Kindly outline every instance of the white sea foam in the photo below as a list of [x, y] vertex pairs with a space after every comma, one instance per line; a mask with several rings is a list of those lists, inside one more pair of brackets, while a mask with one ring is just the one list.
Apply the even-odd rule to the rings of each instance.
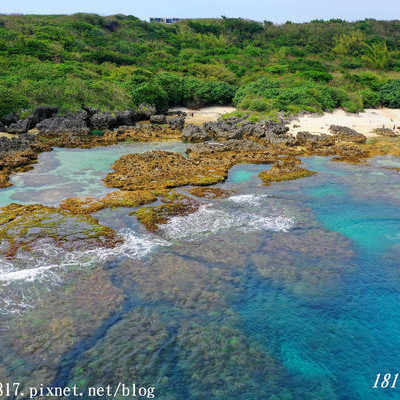
[[238, 195], [229, 197], [229, 201], [240, 204], [247, 204], [255, 206], [257, 206], [261, 205], [262, 200], [267, 197], [271, 197], [268, 195], [262, 195], [247, 194], [243, 195]]
[[9, 282], [19, 280], [25, 280], [29, 281], [33, 280], [39, 276], [44, 274], [47, 271], [56, 266], [54, 265], [45, 266], [29, 269], [23, 269], [14, 271], [10, 271], [6, 272], [4, 271], [0, 272], [0, 282]]
[[[154, 247], [168, 245], [168, 242], [151, 235], [147, 235], [140, 236], [131, 230], [126, 230], [120, 233], [123, 239], [123, 243], [113, 248], [98, 248], [90, 250], [80, 251], [69, 251], [62, 249], [50, 244], [40, 245], [31, 253], [19, 256], [14, 265], [13, 263], [0, 260], [0, 283], [7, 283], [20, 280], [31, 281], [43, 278], [48, 278], [52, 275], [57, 278], [56, 270], [74, 266], [86, 267], [99, 263], [103, 263], [119, 257], [136, 258], [140, 258], [145, 256], [151, 252]], [[35, 268], [30, 268], [34, 262]]]
[[[293, 218], [287, 217], [277, 211], [272, 207], [258, 208], [253, 212], [235, 208], [219, 209], [212, 205], [203, 205], [196, 212], [188, 216], [182, 217], [178, 216], [173, 218], [165, 225], [161, 228], [166, 238], [175, 240], [180, 239], [192, 240], [202, 235], [213, 234], [231, 229], [238, 229], [244, 231], [255, 231], [259, 230], [274, 231], [288, 231], [293, 227], [294, 223]], [[241, 197], [237, 202], [242, 203], [246, 202], [254, 205], [258, 201], [251, 197], [234, 196]]]
[[123, 239], [123, 243], [111, 249], [95, 249], [84, 252], [92, 258], [90, 259], [100, 262], [106, 262], [116, 257], [141, 258], [147, 255], [155, 248], [161, 246], [168, 246], [170, 243], [154, 235], [139, 235], [135, 232], [131, 230], [125, 230], [120, 233]]
[[139, 259], [150, 253], [155, 247], [168, 245], [168, 242], [153, 235], [138, 235], [135, 231], [127, 230], [120, 233], [123, 238], [123, 243], [113, 248], [98, 248], [81, 252], [77, 251], [68, 251], [47, 243], [40, 245], [32, 252], [25, 254], [19, 254], [17, 259], [12, 262], [0, 259], [0, 315], [22, 314], [34, 305], [38, 296], [42, 296], [43, 284], [49, 290], [63, 280], [63, 272], [71, 268], [86, 268], [122, 257], [126, 258]]

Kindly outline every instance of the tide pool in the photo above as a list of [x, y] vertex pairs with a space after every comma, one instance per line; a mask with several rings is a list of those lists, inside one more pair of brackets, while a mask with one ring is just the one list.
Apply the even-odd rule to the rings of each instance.
[[181, 142], [137, 143], [115, 145], [104, 147], [100, 146], [90, 149], [74, 149], [56, 148], [50, 152], [40, 154], [37, 163], [31, 171], [12, 175], [11, 180], [13, 186], [0, 190], [0, 207], [13, 202], [24, 204], [40, 203], [46, 205], [57, 205], [64, 199], [68, 197], [100, 197], [112, 191], [104, 185], [102, 180], [108, 173], [112, 172], [111, 165], [124, 154], [135, 153], [141, 153], [151, 150], [175, 151], [184, 154], [187, 146]]

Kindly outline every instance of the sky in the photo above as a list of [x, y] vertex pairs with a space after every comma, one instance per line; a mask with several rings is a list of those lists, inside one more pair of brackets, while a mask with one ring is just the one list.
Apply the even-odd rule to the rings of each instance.
[[133, 15], [147, 21], [151, 17], [169, 17], [192, 18], [219, 17], [223, 15], [230, 17], [241, 17], [261, 21], [267, 20], [276, 23], [282, 23], [286, 21], [305, 22], [314, 19], [324, 19], [339, 18], [352, 21], [370, 18], [389, 20], [400, 19], [400, 0], [203, 0], [106, 0], [69, 0], [65, 1], [49, 0], [0, 0], [0, 13], [45, 14], [70, 14], [80, 12], [86, 12], [95, 13], [103, 16], [117, 14]]

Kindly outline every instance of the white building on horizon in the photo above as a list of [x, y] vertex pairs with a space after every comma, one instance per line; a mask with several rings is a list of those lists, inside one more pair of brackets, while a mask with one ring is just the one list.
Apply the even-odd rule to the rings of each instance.
[[183, 19], [181, 18], [150, 18], [150, 22], [157, 22], [167, 24], [172, 24], [177, 22]]

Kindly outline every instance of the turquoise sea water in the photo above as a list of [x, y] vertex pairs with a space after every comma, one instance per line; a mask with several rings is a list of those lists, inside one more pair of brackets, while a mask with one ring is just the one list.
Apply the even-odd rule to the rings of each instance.
[[[336, 400], [400, 399], [400, 389], [373, 389], [377, 374], [400, 373], [400, 174], [388, 168], [398, 166], [399, 160], [392, 157], [376, 157], [367, 166], [336, 163], [324, 157], [303, 158], [303, 165], [319, 173], [308, 178], [265, 186], [256, 175], [270, 166], [242, 165], [232, 168], [226, 182], [218, 186], [232, 190], [230, 198], [205, 201], [197, 212], [185, 217], [176, 217], [156, 235], [147, 233], [125, 209], [104, 210], [96, 214], [100, 221], [111, 226], [124, 236], [125, 244], [113, 250], [72, 254], [49, 248], [45, 258], [40, 253], [28, 268], [48, 267], [45, 272], [25, 278], [8, 261], [0, 262], [2, 270], [0, 292], [1, 297], [0, 376], [30, 384], [77, 385], [85, 391], [89, 386], [114, 385], [123, 382], [155, 387], [159, 399]], [[28, 199], [56, 204], [63, 195], [47, 198], [46, 191], [61, 187], [61, 181], [75, 194], [107, 193], [101, 182], [111, 163], [128, 149], [122, 147], [85, 150], [58, 150], [41, 159], [35, 170], [15, 177], [16, 187], [0, 192], [1, 203]], [[144, 151], [147, 145], [132, 145], [128, 151]], [[184, 151], [183, 145], [170, 143], [168, 149]], [[41, 174], [55, 179], [37, 180]]]
[[180, 142], [162, 142], [158, 143], [136, 143], [115, 145], [107, 147], [98, 147], [87, 150], [75, 149], [64, 149], [56, 148], [50, 152], [39, 154], [38, 163], [33, 170], [23, 173], [13, 175], [11, 181], [13, 186], [0, 191], [0, 206], [4, 206], [12, 202], [27, 204], [37, 203], [49, 205], [58, 205], [62, 199], [73, 196], [86, 197], [100, 197], [112, 191], [103, 184], [102, 179], [111, 171], [111, 164], [121, 156], [132, 152], [141, 153], [151, 150], [173, 151], [183, 153], [187, 146]]

